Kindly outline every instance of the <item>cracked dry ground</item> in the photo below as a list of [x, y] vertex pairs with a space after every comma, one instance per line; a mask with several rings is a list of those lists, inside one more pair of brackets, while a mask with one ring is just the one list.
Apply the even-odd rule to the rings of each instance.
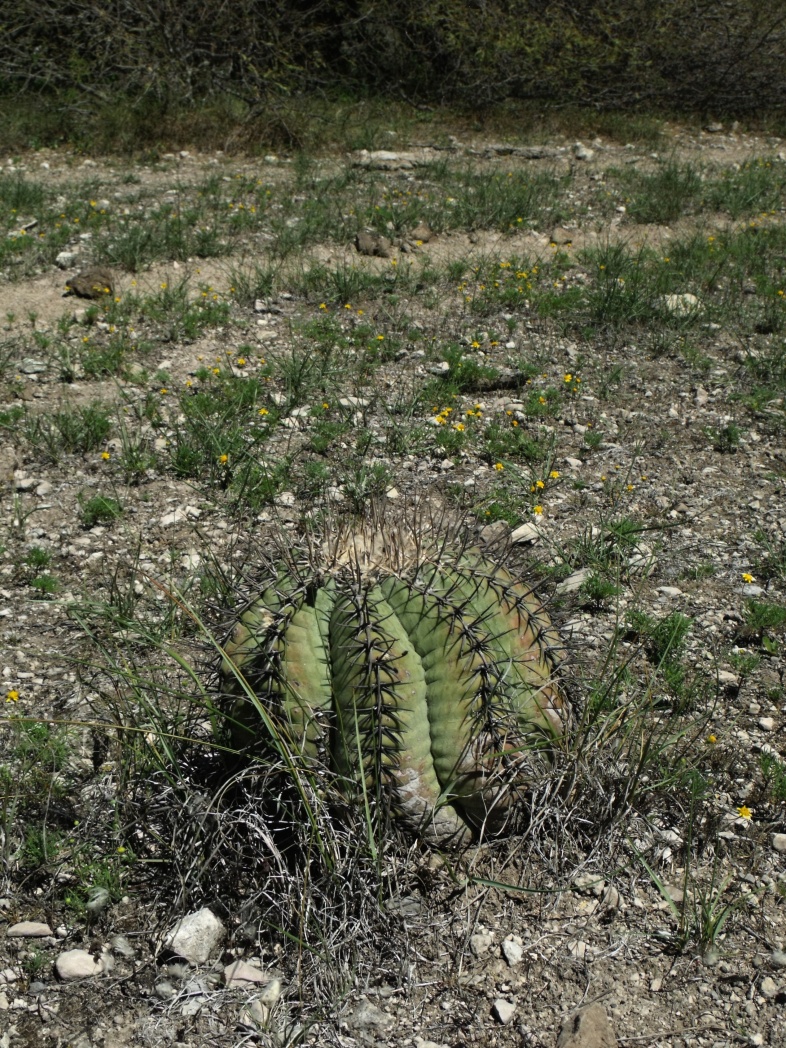
[[[538, 160], [473, 143], [385, 157], [273, 158], [166, 156], [143, 165], [41, 152], [7, 161], [1, 183], [41, 185], [25, 213], [9, 208], [0, 297], [2, 328], [0, 639], [4, 697], [0, 1045], [318, 1044], [554, 1046], [563, 1019], [590, 1001], [601, 1003], [621, 1044], [669, 1046], [781, 1045], [786, 1038], [786, 787], [783, 660], [786, 593], [786, 371], [777, 252], [759, 273], [694, 276], [688, 262], [634, 294], [634, 264], [644, 270], [753, 238], [770, 245], [784, 227], [784, 210], [769, 206], [752, 213], [688, 208], [668, 222], [636, 220], [636, 174], [693, 169], [705, 183], [761, 165], [779, 171], [781, 143], [739, 133], [706, 135], [670, 128], [657, 148], [596, 141], [584, 161], [558, 141]], [[175, 884], [169, 842], [149, 839], [158, 823], [127, 814], [138, 768], [153, 768], [155, 708], [196, 693], [207, 646], [186, 606], [210, 614], [223, 582], [256, 557], [272, 528], [297, 535], [316, 511], [361, 511], [373, 497], [393, 513], [426, 499], [487, 540], [521, 528], [513, 559], [541, 581], [567, 645], [567, 685], [579, 717], [592, 715], [581, 808], [563, 807], [568, 826], [544, 825], [543, 839], [489, 844], [459, 859], [392, 850], [376, 914], [314, 959], [252, 921], [227, 864], [216, 863], [211, 883]], [[156, 945], [176, 915], [210, 905], [228, 928], [223, 950], [201, 967], [164, 966]], [[86, 263], [112, 264], [134, 236], [133, 272], [114, 264], [116, 301], [63, 298], [64, 281]], [[527, 217], [477, 209], [478, 195], [508, 178], [557, 189]], [[222, 970], [235, 957], [279, 974], [283, 992], [268, 1014], [248, 1012], [255, 990], [223, 985]], [[55, 958], [76, 947], [113, 957], [105, 973], [73, 983], [55, 978]], [[181, 228], [176, 244], [140, 243], [165, 210], [204, 234], [201, 258]], [[312, 201], [335, 193], [339, 214], [285, 253], [279, 245], [308, 223]], [[625, 789], [640, 762], [635, 798], [619, 798], [619, 817], [593, 833], [592, 816], [614, 805], [591, 794]], [[386, 258], [359, 255], [351, 242], [365, 220], [392, 242]], [[117, 718], [141, 731], [134, 745], [103, 736], [96, 723]], [[23, 920], [46, 922], [53, 933], [36, 939], [6, 935]], [[88, 910], [93, 887], [109, 889], [107, 905]], [[11, 248], [21, 237], [39, 238], [38, 254]], [[455, 186], [454, 170], [476, 178]]]

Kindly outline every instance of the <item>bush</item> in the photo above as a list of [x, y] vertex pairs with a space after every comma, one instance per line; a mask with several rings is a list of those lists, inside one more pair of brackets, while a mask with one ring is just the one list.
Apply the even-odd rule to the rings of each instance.
[[[392, 6], [383, 0], [244, 0], [218, 7], [196, 0], [121, 0], [109, 10], [91, 0], [21, 0], [8, 11], [0, 44], [0, 95], [37, 94], [84, 119], [86, 106], [117, 112], [122, 125], [135, 113], [140, 129], [151, 117], [219, 101], [252, 123], [262, 118], [275, 122], [276, 101], [294, 93], [339, 90], [438, 102], [467, 103], [475, 109], [509, 99], [586, 104], [601, 108], [668, 107], [711, 114], [757, 114], [764, 98], [772, 111], [783, 107], [786, 95], [782, 56], [786, 42], [786, 22], [780, 0], [633, 0], [623, 5], [604, 0], [578, 6], [559, 0], [546, 6], [531, 0], [402, 0]], [[294, 133], [281, 118], [280, 134]]]

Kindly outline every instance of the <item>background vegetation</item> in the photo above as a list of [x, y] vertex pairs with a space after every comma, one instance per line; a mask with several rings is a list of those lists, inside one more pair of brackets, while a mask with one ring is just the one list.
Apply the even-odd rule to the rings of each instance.
[[786, 40], [786, 11], [778, 0], [629, 0], [624, 4], [602, 0], [576, 6], [567, 0], [401, 0], [393, 6], [381, 0], [246, 0], [208, 4], [202, 0], [35, 0], [22, 0], [7, 11], [0, 29], [0, 94], [9, 142], [20, 132], [46, 142], [102, 131], [105, 138], [142, 142], [175, 126], [186, 139], [235, 126], [252, 139], [301, 146], [303, 107], [325, 96], [400, 98], [420, 105], [471, 106], [474, 112], [508, 101], [564, 106], [589, 104], [600, 109], [677, 109], [712, 116], [749, 116], [782, 111], [786, 96], [783, 57]]

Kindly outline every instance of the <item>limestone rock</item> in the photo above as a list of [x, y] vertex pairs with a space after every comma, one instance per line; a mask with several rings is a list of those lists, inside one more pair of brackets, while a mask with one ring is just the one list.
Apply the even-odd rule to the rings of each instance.
[[261, 969], [242, 960], [237, 960], [226, 966], [223, 971], [224, 981], [227, 986], [260, 983], [265, 983], [270, 981], [269, 976]]
[[699, 310], [700, 306], [699, 298], [692, 294], [687, 293], [683, 294], [671, 294], [663, 296], [661, 301], [666, 310], [673, 315], [681, 317], [689, 316]]
[[501, 1025], [507, 1025], [511, 1022], [516, 1010], [516, 1005], [502, 998], [495, 1000], [492, 1010], [495, 1017]]
[[217, 918], [209, 908], [206, 907], [187, 915], [172, 928], [165, 937], [164, 944], [172, 953], [194, 964], [204, 964], [224, 938], [225, 930], [223, 923]]
[[59, 979], [63, 981], [71, 981], [98, 976], [112, 967], [111, 957], [106, 953], [96, 957], [88, 951], [80, 949], [73, 949], [60, 954], [55, 963], [55, 970]]
[[9, 928], [7, 933], [8, 937], [19, 937], [38, 938], [51, 936], [53, 933], [49, 925], [43, 922], [27, 921], [23, 921], [14, 925]]

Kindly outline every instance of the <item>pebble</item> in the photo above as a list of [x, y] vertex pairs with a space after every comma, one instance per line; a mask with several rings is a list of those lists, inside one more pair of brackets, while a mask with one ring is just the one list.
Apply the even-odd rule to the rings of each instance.
[[53, 934], [49, 925], [43, 922], [27, 921], [23, 921], [14, 925], [9, 928], [7, 933], [8, 937], [16, 937], [39, 938], [51, 936]]
[[503, 1025], [508, 1025], [511, 1021], [516, 1011], [516, 1005], [504, 999], [496, 999], [493, 1005], [492, 1011], [496, 1019]]
[[269, 1009], [259, 1000], [255, 999], [241, 1011], [239, 1018], [240, 1024], [252, 1030], [265, 1025], [269, 1017]]
[[786, 833], [773, 833], [771, 844], [774, 850], [782, 854], [786, 854]]
[[470, 946], [473, 953], [477, 958], [488, 952], [493, 944], [493, 934], [485, 931], [474, 934], [470, 938]]
[[514, 967], [522, 961], [523, 957], [523, 946], [521, 941], [518, 936], [510, 936], [502, 942], [502, 953], [507, 963], [510, 967]]
[[767, 976], [760, 983], [759, 988], [761, 995], [768, 999], [774, 998], [778, 993], [778, 985], [771, 977]]
[[786, 951], [774, 950], [771, 955], [770, 960], [773, 965], [777, 967], [786, 967]]
[[761, 717], [758, 721], [759, 727], [763, 730], [769, 732], [773, 731], [775, 728], [775, 722], [774, 718], [770, 717]]
[[225, 937], [225, 927], [209, 908], [205, 907], [200, 910], [187, 915], [169, 930], [164, 939], [164, 945], [174, 954], [194, 964], [204, 964]]
[[356, 1007], [349, 1020], [350, 1027], [366, 1027], [370, 1026], [383, 1027], [388, 1026], [394, 1022], [393, 1017], [380, 1009], [376, 1005], [366, 1000], [362, 1000]]
[[572, 573], [559, 584], [556, 588], [557, 595], [566, 595], [578, 591], [585, 582], [592, 576], [593, 572], [592, 568], [586, 567]]

